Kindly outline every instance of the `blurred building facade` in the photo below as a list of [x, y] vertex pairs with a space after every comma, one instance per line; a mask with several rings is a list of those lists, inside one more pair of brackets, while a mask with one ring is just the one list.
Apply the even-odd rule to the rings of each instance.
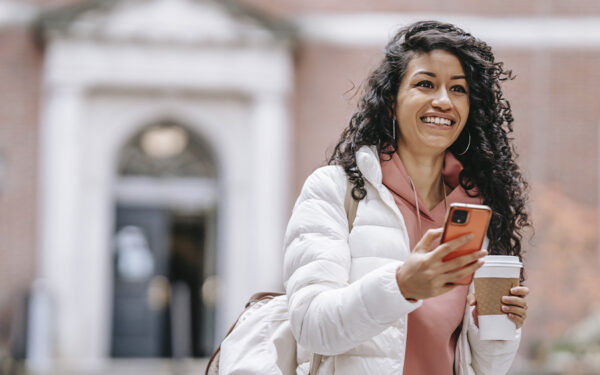
[[585, 350], [577, 341], [577, 324], [592, 328], [600, 307], [600, 247], [598, 236], [600, 109], [598, 101], [600, 50], [600, 5], [594, 2], [531, 1], [483, 2], [476, 1], [403, 3], [392, 1], [165, 0], [5, 1], [0, 4], [0, 85], [2, 89], [0, 139], [0, 345], [28, 358], [31, 368], [42, 370], [60, 366], [82, 370], [103, 368], [111, 358], [202, 357], [211, 351], [253, 291], [281, 289], [281, 243], [288, 215], [305, 177], [324, 162], [355, 107], [356, 89], [377, 63], [387, 39], [398, 27], [423, 18], [452, 21], [491, 44], [496, 54], [517, 77], [504, 85], [515, 116], [515, 142], [523, 170], [531, 184], [531, 207], [536, 236], [525, 241], [527, 285], [532, 289], [530, 312], [516, 368], [581, 373], [594, 365], [589, 353], [600, 353], [600, 335], [586, 335]]

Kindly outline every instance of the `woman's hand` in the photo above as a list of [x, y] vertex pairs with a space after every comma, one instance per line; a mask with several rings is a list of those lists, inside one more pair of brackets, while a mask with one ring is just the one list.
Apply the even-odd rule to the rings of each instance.
[[483, 250], [455, 258], [446, 262], [442, 260], [446, 255], [464, 245], [471, 239], [471, 235], [466, 235], [440, 245], [433, 250], [429, 251], [432, 244], [441, 236], [443, 228], [428, 230], [404, 263], [396, 272], [396, 279], [402, 295], [408, 300], [415, 300], [433, 297], [445, 293], [458, 285], [453, 282], [473, 273], [483, 265], [482, 257], [487, 255], [487, 251]]
[[[515, 287], [510, 290], [510, 295], [502, 297], [502, 303], [503, 301], [502, 309], [515, 324], [517, 329], [522, 327], [526, 318], [526, 313], [528, 306], [525, 298], [529, 293], [529, 288], [522, 286]], [[468, 294], [467, 299], [472, 307], [476, 305], [476, 297], [472, 294]], [[478, 318], [476, 309], [473, 309], [473, 319], [476, 326], [478, 327]]]
[[502, 311], [508, 314], [509, 319], [515, 323], [517, 329], [522, 327], [527, 315], [526, 313], [528, 306], [525, 298], [529, 293], [529, 288], [522, 286], [518, 286], [520, 287], [515, 287], [510, 290], [510, 295], [502, 297]]

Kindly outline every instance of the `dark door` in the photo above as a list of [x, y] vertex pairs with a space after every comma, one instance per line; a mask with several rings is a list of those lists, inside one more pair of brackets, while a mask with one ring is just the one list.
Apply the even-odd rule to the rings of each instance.
[[[205, 346], [203, 339], [214, 336], [213, 328], [205, 326], [212, 318], [210, 309], [203, 305], [202, 286], [204, 278], [203, 271], [206, 267], [204, 263], [205, 259], [204, 255], [206, 228], [204, 216], [197, 216], [173, 215], [171, 221], [171, 249], [169, 278], [173, 286], [184, 287], [186, 303], [176, 303], [176, 298], [172, 299], [170, 309], [172, 317], [181, 316], [182, 309], [187, 310], [188, 321], [184, 324], [173, 319], [172, 329], [173, 357], [186, 356], [198, 357], [209, 356], [214, 348]], [[176, 297], [174, 292], [171, 296]]]
[[114, 283], [112, 349], [112, 357], [161, 357], [169, 355], [169, 338], [165, 328], [168, 321], [168, 292], [169, 286], [167, 273], [169, 246], [170, 226], [168, 213], [164, 209], [154, 208], [117, 206], [113, 256]]

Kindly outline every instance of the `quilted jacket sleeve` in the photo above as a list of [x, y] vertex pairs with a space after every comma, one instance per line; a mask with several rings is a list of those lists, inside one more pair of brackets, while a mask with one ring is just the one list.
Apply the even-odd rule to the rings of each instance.
[[348, 283], [351, 264], [351, 255], [348, 243], [348, 224], [344, 203], [347, 183], [345, 173], [340, 167], [329, 166], [318, 169], [308, 178], [296, 203], [286, 231], [285, 242], [284, 273], [285, 287], [288, 296], [291, 328], [301, 346], [312, 352], [328, 355], [340, 354], [380, 333], [406, 314], [419, 307], [420, 303], [410, 303], [401, 295], [395, 279], [395, 272], [401, 261], [393, 261], [368, 273], [354, 283]]
[[[513, 362], [519, 347], [521, 336], [521, 329], [517, 330], [514, 339], [510, 340], [494, 340], [488, 341], [480, 340], [479, 335], [479, 330], [472, 320], [469, 318], [467, 334], [468, 332], [468, 339], [471, 350], [471, 365], [476, 375], [500, 375], [507, 374]], [[471, 310], [475, 307], [470, 307]]]

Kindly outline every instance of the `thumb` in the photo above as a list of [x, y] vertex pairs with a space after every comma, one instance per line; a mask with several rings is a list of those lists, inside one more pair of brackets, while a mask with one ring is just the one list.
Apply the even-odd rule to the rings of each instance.
[[429, 252], [430, 249], [435, 240], [439, 238], [442, 234], [444, 228], [438, 228], [434, 229], [428, 229], [421, 239], [415, 247], [414, 252]]

